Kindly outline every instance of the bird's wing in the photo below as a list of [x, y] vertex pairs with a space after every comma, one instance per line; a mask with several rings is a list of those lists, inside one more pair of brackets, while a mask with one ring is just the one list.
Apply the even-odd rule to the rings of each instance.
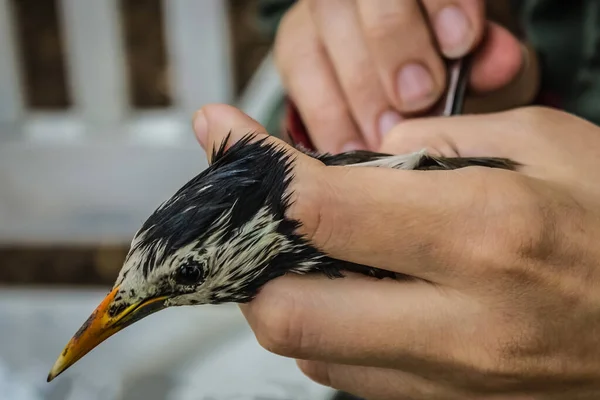
[[344, 165], [355, 167], [378, 167], [409, 170], [419, 169], [419, 167], [423, 162], [424, 158], [428, 158], [428, 153], [424, 150], [407, 154], [395, 155], [381, 155], [376, 157], [374, 156], [369, 159], [365, 156], [363, 161], [353, 162]]
[[360, 165], [364, 163], [376, 162], [393, 156], [389, 154], [380, 153], [363, 150], [358, 150], [334, 155], [327, 153], [323, 154], [313, 153], [315, 152], [306, 153], [319, 160], [328, 166], [333, 166]]
[[319, 153], [308, 150], [300, 146], [296, 146], [297, 149], [310, 156], [319, 160], [328, 166], [373, 167], [377, 167], [408, 170], [450, 170], [473, 166], [478, 166], [514, 170], [519, 164], [512, 160], [503, 158], [489, 157], [449, 157], [435, 156], [428, 154], [425, 149], [411, 153], [398, 155], [394, 155], [363, 150], [347, 152], [333, 155], [328, 153]]

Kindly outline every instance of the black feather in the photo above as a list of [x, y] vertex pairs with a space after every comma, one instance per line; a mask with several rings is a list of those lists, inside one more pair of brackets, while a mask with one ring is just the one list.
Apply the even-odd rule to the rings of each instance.
[[[281, 148], [265, 143], [265, 139], [254, 140], [256, 135], [250, 133], [225, 151], [227, 139], [213, 152], [211, 165], [183, 186], [145, 221], [140, 230], [144, 235], [143, 239], [136, 244], [137, 247], [151, 248], [159, 244], [165, 248], [161, 258], [147, 260], [144, 270], [145, 276], [168, 255], [177, 249], [211, 235], [215, 221], [230, 209], [232, 214], [229, 234], [224, 237], [224, 242], [238, 228], [250, 220], [263, 205], [268, 205], [277, 218], [283, 219], [288, 199], [286, 189], [291, 179], [292, 157]], [[150, 252], [150, 258], [154, 252]]]
[[[231, 218], [220, 243], [223, 247], [265, 206], [278, 223], [277, 232], [293, 243], [293, 250], [280, 252], [265, 265], [255, 266], [266, 271], [257, 278], [238, 284], [238, 293], [230, 293], [224, 286], [221, 294], [218, 287], [212, 295], [212, 303], [250, 301], [266, 282], [290, 272], [318, 272], [332, 278], [343, 277], [343, 271], [357, 272], [378, 278], [399, 278], [395, 273], [329, 257], [296, 232], [302, 223], [285, 217], [290, 204], [289, 186], [294, 178], [293, 169], [295, 158], [292, 152], [266, 138], [257, 139], [256, 134], [250, 133], [228, 148], [229, 134], [217, 148], [212, 149], [210, 166], [187, 183], [149, 217], [140, 230], [144, 236], [135, 246], [149, 250], [142, 266], [145, 277], [171, 253], [195, 241], [201, 247], [204, 239], [215, 236], [215, 222], [230, 210]], [[471, 166], [514, 169], [517, 164], [509, 160], [494, 158], [451, 158], [424, 156], [416, 169], [428, 170], [461, 168]], [[366, 151], [356, 151], [334, 155], [313, 153], [301, 150], [329, 166], [353, 164], [382, 159], [392, 155]], [[237, 250], [241, 252], [254, 243], [247, 241]], [[159, 245], [165, 249], [161, 256], [157, 256], [155, 249]], [[228, 266], [228, 268], [241, 268], [241, 266]]]
[[[503, 169], [514, 170], [519, 164], [512, 160], [504, 158], [490, 157], [438, 157], [430, 155], [425, 155], [414, 169], [419, 170], [449, 170], [463, 168], [473, 166], [478, 166]], [[326, 165], [331, 166], [342, 166], [352, 164], [358, 164], [382, 159], [394, 156], [391, 154], [381, 153], [362, 150], [347, 152], [333, 155], [328, 153], [320, 154], [304, 150], [299, 148], [304, 153], [318, 159]]]

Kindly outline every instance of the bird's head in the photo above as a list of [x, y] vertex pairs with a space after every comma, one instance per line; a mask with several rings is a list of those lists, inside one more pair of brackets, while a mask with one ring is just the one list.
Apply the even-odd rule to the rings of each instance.
[[55, 377], [109, 337], [137, 321], [166, 307], [198, 304], [243, 303], [251, 300], [265, 282], [285, 273], [289, 265], [298, 263], [298, 256], [306, 247], [293, 232], [298, 223], [286, 219], [284, 215], [288, 200], [287, 187], [290, 179], [291, 161], [283, 150], [261, 141], [251, 142], [250, 136], [238, 142], [226, 152], [223, 147], [213, 154], [211, 166], [187, 183], [169, 199], [161, 204], [145, 222], [134, 237], [122, 268], [112, 289], [67, 345], [48, 376], [49, 381]]

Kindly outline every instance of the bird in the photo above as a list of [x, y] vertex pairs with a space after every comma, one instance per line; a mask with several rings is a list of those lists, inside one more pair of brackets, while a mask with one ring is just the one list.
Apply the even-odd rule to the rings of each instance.
[[[354, 272], [381, 279], [387, 278], [398, 279], [404, 278], [396, 273], [331, 257], [298, 232], [302, 222], [288, 218], [286, 213], [292, 202], [290, 185], [295, 178], [294, 171], [297, 153], [279, 142], [250, 132], [228, 147], [231, 131], [219, 145], [213, 148], [210, 165], [186, 183], [169, 198], [161, 203], [135, 233], [122, 267], [110, 292], [70, 340], [56, 361], [47, 378], [49, 382], [106, 339], [139, 320], [168, 307], [210, 304], [247, 303], [253, 300], [267, 282], [287, 274], [321, 273], [332, 279], [345, 277], [344, 272]], [[337, 154], [319, 153], [296, 145], [296, 149], [328, 166], [389, 168], [401, 170], [450, 170], [468, 167], [482, 167], [516, 170], [519, 164], [511, 159], [488, 157], [445, 157], [433, 155], [425, 150], [399, 155], [360, 150]]]

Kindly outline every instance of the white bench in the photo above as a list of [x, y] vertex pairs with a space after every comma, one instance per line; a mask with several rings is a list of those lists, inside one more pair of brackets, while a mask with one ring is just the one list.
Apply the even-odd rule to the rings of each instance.
[[193, 112], [205, 103], [214, 102], [239, 103], [241, 108], [260, 121], [282, 90], [268, 57], [240, 100], [233, 97], [231, 50], [226, 0], [163, 0], [166, 42], [173, 101], [173, 106], [155, 111], [141, 111], [131, 108], [127, 101], [127, 85], [116, 0], [59, 0], [60, 19], [64, 34], [67, 75], [75, 106], [64, 112], [36, 112], [25, 108], [20, 85], [21, 77], [13, 31], [14, 23], [10, 18], [9, 0], [0, 0], [0, 242], [98, 243], [129, 242], [140, 224], [158, 204], [207, 165], [204, 153], [194, 140], [190, 122]]

